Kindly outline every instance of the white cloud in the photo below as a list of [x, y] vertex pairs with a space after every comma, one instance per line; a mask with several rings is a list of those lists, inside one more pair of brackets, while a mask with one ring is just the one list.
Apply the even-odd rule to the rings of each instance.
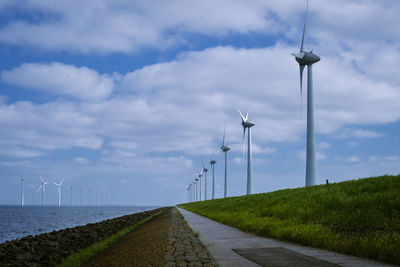
[[360, 138], [365, 138], [378, 137], [382, 137], [383, 135], [384, 134], [373, 131], [364, 130], [360, 129], [356, 129], [353, 133], [354, 136]]
[[[189, 44], [187, 34], [201, 34], [220, 38], [231, 33], [247, 34], [257, 32], [264, 34], [281, 34], [292, 40], [299, 40], [301, 34], [305, 3], [297, 0], [251, 1], [238, 0], [232, 1], [226, 0], [214, 1], [210, 0], [200, 1], [156, 0], [151, 2], [115, 0], [99, 0], [85, 1], [84, 6], [77, 0], [65, 0], [54, 3], [46, 1], [42, 2], [27, 0], [21, 4], [17, 1], [2, 1], [0, 11], [9, 14], [27, 12], [35, 16], [35, 21], [28, 21], [16, 16], [7, 16], [8, 19], [0, 30], [0, 42], [37, 47], [44, 49], [85, 53], [98, 52], [102, 53], [119, 52], [127, 53], [148, 47], [162, 49], [178, 44]], [[384, 44], [388, 38], [399, 40], [400, 30], [392, 25], [397, 23], [400, 6], [396, 0], [384, 1], [336, 0], [338, 1], [315, 1], [310, 4], [310, 17], [308, 46], [320, 44], [325, 52], [336, 53], [338, 48], [343, 47], [362, 50], [372, 42]], [[375, 49], [372, 53], [363, 53], [368, 63], [391, 62], [397, 66], [395, 58], [389, 59]], [[382, 74], [378, 64], [364, 64], [376, 75]]]
[[388, 156], [384, 158], [386, 161], [399, 161], [400, 157], [396, 156]]
[[361, 161], [362, 160], [358, 157], [354, 156], [349, 156], [351, 157], [347, 157], [346, 160], [347, 161], [352, 163], [356, 163]]
[[65, 95], [87, 100], [94, 99], [102, 99], [108, 97], [113, 90], [113, 79], [106, 74], [100, 75], [97, 72], [86, 67], [76, 67], [72, 65], [67, 65], [62, 63], [54, 62], [49, 64], [33, 63], [25, 63], [18, 67], [11, 70], [2, 72], [2, 79], [7, 83], [35, 90], [42, 90], [49, 94], [56, 95]]
[[84, 157], [77, 157], [74, 159], [74, 163], [75, 162], [79, 164], [87, 164], [91, 161]]

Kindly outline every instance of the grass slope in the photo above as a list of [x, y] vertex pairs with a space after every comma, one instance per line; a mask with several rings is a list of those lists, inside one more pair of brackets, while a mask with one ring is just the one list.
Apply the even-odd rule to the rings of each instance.
[[314, 186], [305, 188], [289, 189], [254, 195], [204, 201], [195, 203], [181, 204], [180, 207], [187, 209], [228, 225], [263, 236], [335, 251], [348, 254], [400, 265], [400, 176], [387, 176], [369, 178], [326, 185]]
[[163, 211], [157, 213], [144, 219], [138, 223], [127, 227], [115, 234], [103, 240], [73, 254], [66, 258], [62, 263], [57, 266], [59, 267], [71, 267], [80, 266], [86, 262], [91, 258], [97, 254], [101, 252], [112, 245], [122, 237], [129, 233], [148, 221], [162, 213]]

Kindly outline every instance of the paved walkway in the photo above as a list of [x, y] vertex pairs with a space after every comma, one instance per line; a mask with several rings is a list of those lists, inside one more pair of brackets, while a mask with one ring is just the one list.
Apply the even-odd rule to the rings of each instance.
[[184, 267], [188, 266], [211, 267], [216, 265], [199, 239], [184, 221], [182, 217], [174, 207], [171, 211], [171, 225], [169, 228], [168, 241], [167, 248], [164, 254], [165, 267], [174, 267], [172, 266]]
[[359, 267], [365, 267], [392, 266], [356, 257], [339, 254], [334, 252], [297, 245], [257, 236], [242, 231], [222, 224], [191, 212], [179, 208], [179, 210], [187, 221], [193, 231], [199, 233], [199, 238], [206, 247], [213, 258], [220, 267], [227, 266], [231, 267], [238, 266], [244, 266], [248, 267], [257, 266], [334, 266]]

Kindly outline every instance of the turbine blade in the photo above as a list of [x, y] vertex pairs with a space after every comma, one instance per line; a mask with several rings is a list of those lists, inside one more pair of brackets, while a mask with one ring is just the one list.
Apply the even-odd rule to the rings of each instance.
[[247, 122], [248, 118], [249, 111], [247, 111], [245, 119], [246, 119]]
[[301, 111], [300, 116], [302, 119], [302, 99], [303, 101], [302, 96], [302, 86], [303, 74], [305, 66], [306, 65], [299, 65], [300, 67], [300, 94], [301, 104], [300, 111]]
[[39, 176], [41, 181], [43, 182], [43, 180], [42, 176]]
[[245, 123], [246, 119], [242, 114], [240, 110], [238, 108], [238, 111], [242, 120], [243, 123], [244, 121]]
[[203, 165], [203, 171], [205, 167], [204, 160], [202, 161]]
[[60, 183], [60, 185], [63, 183], [64, 179], [62, 179]]
[[38, 193], [42, 187], [42, 185], [40, 185], [37, 191]]
[[215, 150], [214, 148], [211, 159], [212, 161], [214, 158], [214, 154]]
[[303, 52], [304, 50], [304, 42], [305, 38], [306, 26], [307, 22], [308, 8], [308, 0], [307, 1], [306, 12], [305, 16], [304, 25], [302, 39], [301, 45], [300, 52]]

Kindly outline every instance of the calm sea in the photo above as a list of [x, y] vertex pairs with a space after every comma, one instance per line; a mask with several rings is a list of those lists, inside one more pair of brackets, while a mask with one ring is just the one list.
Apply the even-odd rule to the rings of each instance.
[[0, 206], [0, 243], [10, 240], [18, 239], [28, 235], [35, 235], [56, 230], [73, 227], [90, 223], [97, 222], [125, 215], [157, 208], [159, 207], [120, 206], [88, 207], [54, 207], [27, 206], [23, 207], [17, 206]]

